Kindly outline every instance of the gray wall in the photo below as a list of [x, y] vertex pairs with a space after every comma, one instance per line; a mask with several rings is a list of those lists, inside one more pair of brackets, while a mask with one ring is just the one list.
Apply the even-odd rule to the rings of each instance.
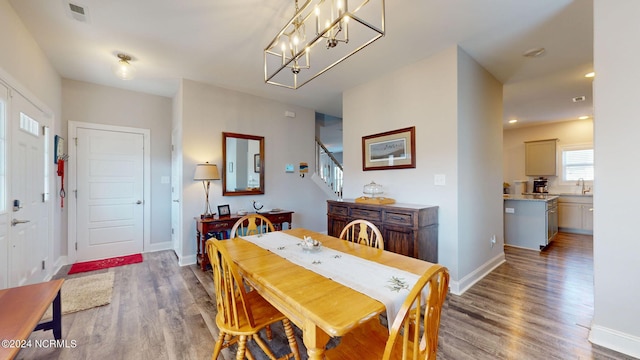
[[590, 339], [594, 343], [619, 350], [640, 359], [640, 323], [637, 316], [640, 308], [640, 288], [637, 284], [637, 278], [640, 273], [640, 242], [638, 238], [638, 213], [634, 210], [638, 194], [634, 183], [640, 176], [640, 148], [638, 144], [640, 103], [637, 98], [640, 74], [637, 70], [640, 59], [640, 49], [637, 45], [640, 34], [640, 2], [624, 0], [594, 0], [594, 69], [596, 76], [594, 81], [595, 141], [594, 241], [594, 316], [591, 328]]
[[[171, 206], [171, 183], [161, 183], [161, 178], [165, 176], [170, 178], [171, 172], [171, 131], [172, 99], [164, 97], [125, 90], [72, 80], [64, 79], [62, 83], [63, 103], [63, 137], [66, 138], [67, 126], [69, 121], [81, 122], [150, 129], [151, 184], [151, 217], [151, 236], [150, 240], [152, 248], [145, 247], [145, 251], [171, 248]], [[66, 239], [61, 243], [66, 252]]]
[[[502, 180], [501, 143], [502, 86], [463, 51], [454, 46], [438, 54], [345, 92], [343, 101], [344, 157], [345, 179], [344, 198], [361, 197], [363, 185], [372, 181], [383, 185], [387, 197], [394, 198], [397, 202], [439, 206], [439, 262], [448, 267], [451, 273], [451, 286], [454, 293], [462, 291], [503, 259], [502, 241], [503, 237], [501, 184]], [[362, 171], [361, 156], [361, 140], [362, 136], [408, 127], [416, 126], [416, 169]], [[446, 186], [434, 186], [435, 174], [445, 174]], [[499, 243], [491, 249], [489, 239], [495, 233]]]
[[[195, 263], [196, 244], [195, 239], [195, 217], [202, 213], [204, 208], [204, 192], [201, 182], [192, 181], [196, 164], [208, 161], [222, 169], [222, 132], [229, 132], [265, 136], [265, 194], [252, 196], [222, 196], [221, 181], [212, 181], [209, 199], [213, 210], [217, 210], [216, 205], [229, 204], [233, 213], [241, 208], [252, 210], [252, 199], [262, 202], [266, 208], [282, 208], [294, 211], [293, 222], [295, 227], [302, 227], [321, 232], [326, 231], [326, 196], [311, 179], [310, 173], [303, 178], [297, 173], [285, 173], [285, 164], [294, 164], [297, 170], [299, 162], [306, 162], [312, 167], [315, 160], [315, 115], [313, 110], [286, 104], [184, 79], [179, 95], [181, 110], [174, 121], [174, 126], [181, 126], [182, 178], [182, 229], [183, 246], [179, 254], [182, 263]], [[285, 117], [285, 110], [297, 113], [295, 118]]]

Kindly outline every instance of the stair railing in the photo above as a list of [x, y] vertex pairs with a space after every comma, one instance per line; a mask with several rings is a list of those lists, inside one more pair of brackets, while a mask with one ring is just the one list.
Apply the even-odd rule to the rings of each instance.
[[316, 136], [316, 172], [322, 179], [331, 189], [336, 195], [341, 196], [343, 185], [343, 169], [341, 164]]

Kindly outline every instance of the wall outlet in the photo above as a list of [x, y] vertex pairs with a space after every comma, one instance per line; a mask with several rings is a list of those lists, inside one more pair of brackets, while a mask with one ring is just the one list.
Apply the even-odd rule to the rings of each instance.
[[435, 174], [434, 177], [434, 185], [439, 186], [445, 186], [446, 184], [446, 176], [443, 174]]
[[515, 214], [513, 213], [515, 213], [515, 209], [513, 208], [505, 208], [505, 213]]
[[493, 248], [496, 243], [497, 239], [496, 241], [496, 236], [494, 233], [490, 239], [491, 248]]

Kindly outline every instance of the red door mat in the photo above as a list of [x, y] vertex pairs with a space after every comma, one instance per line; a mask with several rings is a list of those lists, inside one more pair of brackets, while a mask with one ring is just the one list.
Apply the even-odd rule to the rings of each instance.
[[71, 268], [68, 273], [69, 275], [72, 274], [91, 271], [126, 265], [143, 262], [143, 258], [141, 254], [133, 254], [135, 255], [130, 255], [98, 260], [78, 263], [73, 264]]

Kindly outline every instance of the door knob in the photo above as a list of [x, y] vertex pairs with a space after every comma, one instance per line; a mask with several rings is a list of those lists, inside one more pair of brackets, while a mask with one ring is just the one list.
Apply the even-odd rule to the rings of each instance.
[[139, 200], [135, 203], [139, 205], [140, 204], [142, 204], [142, 202], [143, 201]]
[[31, 221], [29, 220], [22, 220], [12, 219], [11, 224], [12, 226], [16, 226], [18, 224], [27, 223]]
[[175, 199], [177, 200], [173, 200], [173, 202], [179, 203], [179, 199]]

